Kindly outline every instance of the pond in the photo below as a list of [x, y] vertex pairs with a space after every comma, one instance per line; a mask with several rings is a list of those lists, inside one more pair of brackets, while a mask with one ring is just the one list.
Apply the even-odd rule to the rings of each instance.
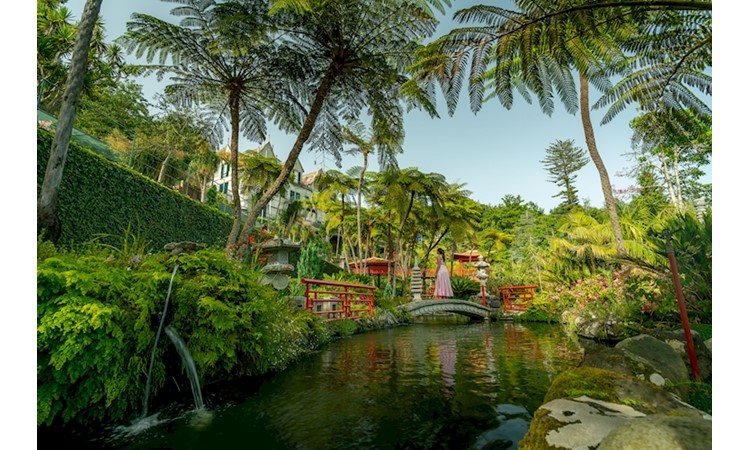
[[161, 413], [147, 429], [131, 435], [109, 429], [107, 440], [99, 440], [99, 447], [135, 449], [224, 449], [237, 448], [272, 449], [514, 449], [527, 431], [534, 411], [540, 406], [551, 382], [558, 373], [576, 366], [582, 357], [582, 351], [575, 337], [569, 337], [556, 325], [501, 322], [466, 323], [460, 320], [437, 320], [357, 335], [338, 340], [264, 381], [242, 399], [220, 400], [221, 396], [207, 396], [205, 412]]

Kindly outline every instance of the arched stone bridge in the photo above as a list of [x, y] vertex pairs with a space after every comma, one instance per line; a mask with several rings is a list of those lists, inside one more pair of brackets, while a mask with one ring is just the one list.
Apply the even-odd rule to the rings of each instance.
[[464, 300], [452, 299], [441, 299], [437, 300], [420, 300], [397, 306], [398, 308], [410, 313], [414, 317], [430, 314], [445, 312], [467, 316], [473, 319], [485, 319], [490, 317], [491, 309], [480, 304]]

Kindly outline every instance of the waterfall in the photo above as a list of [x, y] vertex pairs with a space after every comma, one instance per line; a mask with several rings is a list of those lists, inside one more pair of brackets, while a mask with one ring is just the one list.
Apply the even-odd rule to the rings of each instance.
[[185, 343], [174, 328], [170, 325], [165, 328], [166, 334], [172, 341], [181, 357], [184, 366], [187, 370], [193, 394], [196, 409], [201, 409], [204, 407], [200, 385], [195, 365], [190, 353]]
[[175, 264], [170, 281], [168, 290], [159, 326], [152, 351], [147, 377], [142, 413], [141, 417], [144, 418], [147, 416], [148, 406], [148, 401], [150, 393], [150, 388], [151, 376], [157, 347], [159, 339], [165, 320], [170, 296], [174, 279], [179, 265]]

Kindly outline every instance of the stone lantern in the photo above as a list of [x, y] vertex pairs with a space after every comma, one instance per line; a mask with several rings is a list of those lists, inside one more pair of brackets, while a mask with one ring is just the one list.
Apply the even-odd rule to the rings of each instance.
[[486, 282], [489, 276], [486, 271], [491, 265], [484, 260], [482, 255], [480, 254], [478, 262], [473, 265], [478, 269], [476, 275], [479, 280], [481, 288], [482, 301], [482, 305], [486, 307], [487, 306], [486, 297], [485, 290], [486, 292]]
[[289, 282], [288, 275], [294, 271], [294, 266], [289, 263], [289, 252], [300, 249], [300, 244], [277, 237], [264, 242], [255, 248], [260, 249], [262, 255], [267, 256], [266, 263], [260, 270], [265, 274], [260, 283], [267, 284], [271, 284], [275, 289], [280, 290], [286, 288]]

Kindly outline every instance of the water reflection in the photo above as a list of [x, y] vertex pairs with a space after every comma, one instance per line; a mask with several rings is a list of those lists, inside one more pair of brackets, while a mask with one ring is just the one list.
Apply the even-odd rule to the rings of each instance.
[[556, 326], [503, 323], [425, 323], [359, 335], [335, 342], [264, 383], [258, 392], [239, 404], [212, 408], [213, 419], [196, 428], [185, 421], [172, 421], [168, 427], [154, 429], [119, 447], [136, 449], [161, 448], [186, 449], [244, 448], [271, 449], [450, 449], [515, 448], [527, 430], [532, 414], [541, 403], [551, 380], [561, 371], [576, 365], [581, 357], [580, 347]]

